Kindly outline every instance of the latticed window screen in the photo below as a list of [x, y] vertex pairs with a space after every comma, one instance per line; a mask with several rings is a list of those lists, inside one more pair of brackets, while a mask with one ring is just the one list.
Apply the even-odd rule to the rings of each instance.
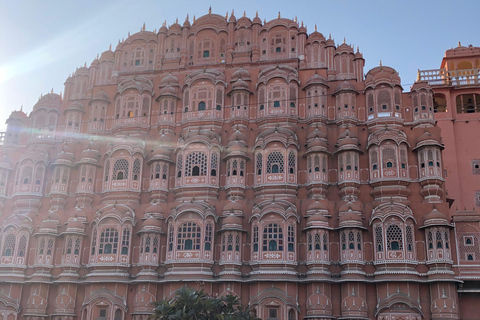
[[18, 256], [20, 257], [24, 257], [26, 252], [27, 241], [27, 237], [24, 235], [22, 235], [19, 242], [18, 249]]
[[433, 235], [431, 231], [430, 230], [427, 234], [427, 241], [428, 247], [429, 249], [433, 249], [434, 248], [433, 239]]
[[351, 152], [347, 152], [346, 155], [346, 170], [352, 170], [352, 154]]
[[177, 250], [200, 250], [201, 236], [201, 228], [197, 224], [192, 222], [188, 222], [181, 225], [178, 230], [177, 245]]
[[97, 230], [98, 229], [94, 228], [92, 234], [92, 238], [91, 251], [91, 255], [94, 255], [96, 251], [97, 237]]
[[309, 251], [313, 250], [313, 244], [312, 233], [308, 233], [307, 240], [308, 249]]
[[53, 250], [53, 240], [51, 239], [49, 239], [47, 245], [47, 249], [46, 253], [47, 255], [51, 255]]
[[376, 151], [372, 151], [370, 154], [371, 162], [373, 171], [374, 170], [378, 169], [378, 156]]
[[314, 235], [314, 249], [317, 250], [321, 250], [322, 246], [321, 240], [321, 236], [319, 232], [316, 232]]
[[240, 161], [240, 176], [242, 176], [243, 178], [244, 174], [245, 166], [245, 161], [241, 160], [243, 161]]
[[108, 159], [105, 166], [105, 174], [104, 181], [108, 181], [110, 168], [110, 162]]
[[80, 253], [80, 248], [81, 242], [80, 238], [77, 238], [75, 239], [74, 254], [77, 255]]
[[284, 171], [284, 162], [283, 155], [280, 151], [275, 151], [268, 154], [267, 161], [267, 174], [274, 173], [283, 173]]
[[227, 251], [233, 251], [233, 236], [232, 234], [228, 234], [227, 239], [227, 243], [226, 247]]
[[203, 152], [193, 152], [188, 154], [185, 163], [185, 176], [188, 176], [197, 175], [197, 169], [198, 171], [198, 175], [201, 176], [205, 176], [207, 173], [207, 158], [205, 153]]
[[394, 149], [392, 148], [384, 148], [382, 151], [382, 159], [384, 168], [391, 167], [395, 167], [397, 166], [396, 161], [396, 154]]
[[153, 238], [152, 247], [152, 252], [154, 253], [158, 253], [158, 236], [156, 236]]
[[282, 251], [283, 249], [283, 231], [281, 226], [275, 223], [271, 223], [264, 228], [263, 233], [263, 251]]
[[257, 225], [255, 225], [253, 229], [253, 242], [254, 252], [258, 252], [259, 242], [259, 229]]
[[295, 172], [296, 161], [296, 157], [294, 152], [292, 151], [289, 153], [288, 160], [289, 173], [292, 174]]
[[151, 248], [151, 238], [149, 235], [145, 237], [144, 243], [143, 245], [145, 249], [144, 250], [145, 253], [149, 253]]
[[113, 169], [112, 179], [115, 180], [123, 180], [128, 178], [129, 162], [125, 159], [119, 159], [115, 161]]
[[173, 250], [174, 234], [174, 227], [172, 222], [169, 227], [168, 244], [168, 251], [172, 251]]
[[295, 247], [295, 236], [294, 227], [291, 225], [289, 225], [287, 229], [288, 233], [287, 231], [288, 239], [287, 238], [288, 243], [288, 250], [289, 252], [293, 252]]
[[263, 162], [263, 158], [261, 153], [258, 153], [256, 157], [256, 171], [257, 175], [261, 175], [262, 173]]
[[353, 232], [351, 230], [348, 235], [348, 248], [351, 249], [355, 249], [355, 237]]
[[406, 228], [406, 237], [407, 249], [408, 251], [412, 251], [414, 250], [413, 233], [411, 226], [407, 225]]
[[208, 223], [205, 227], [205, 239], [204, 244], [205, 250], [211, 250], [212, 242], [212, 228], [213, 230], [212, 224]]
[[138, 180], [139, 178], [141, 166], [141, 163], [139, 159], [135, 159], [134, 163], [133, 164], [133, 180]]
[[328, 239], [327, 232], [323, 232], [323, 250], [326, 251], [328, 250]]
[[381, 226], [376, 226], [375, 229], [375, 237], [377, 253], [383, 251], [383, 231]]
[[317, 154], [314, 158], [314, 170], [315, 172], [319, 172], [320, 170], [320, 158]]
[[[459, 240], [458, 243], [459, 256], [461, 261], [471, 262], [474, 261], [478, 263], [480, 260], [480, 248], [479, 244], [480, 238], [480, 234], [476, 233], [466, 232], [458, 232], [457, 236]], [[469, 243], [466, 243], [466, 239], [470, 239]]]
[[342, 232], [341, 236], [341, 240], [342, 250], [346, 250], [347, 246], [346, 241], [346, 236], [345, 232]]
[[126, 228], [123, 230], [122, 243], [121, 254], [128, 254], [128, 252], [130, 241], [130, 229]]
[[183, 169], [183, 157], [180, 153], [177, 158], [177, 177], [181, 177], [181, 174], [183, 170], [182, 167]]
[[13, 256], [15, 252], [15, 248], [16, 238], [15, 234], [9, 234], [5, 237], [3, 251], [2, 255], [5, 256]]
[[103, 230], [100, 236], [100, 240], [98, 253], [101, 254], [116, 254], [117, 252], [119, 239], [118, 238], [118, 231], [114, 228], [108, 228], [104, 230]]
[[407, 166], [407, 158], [406, 151], [404, 149], [400, 149], [400, 160], [402, 169], [405, 169]]
[[394, 224], [389, 226], [388, 227], [386, 231], [387, 241], [387, 250], [403, 250], [403, 234], [402, 230], [398, 225]]
[[167, 179], [168, 166], [165, 164], [164, 166], [163, 164], [162, 173], [162, 179], [165, 179], [163, 180]]
[[155, 166], [154, 173], [151, 178], [154, 179], [159, 179], [160, 177], [160, 164], [157, 163]]
[[240, 236], [237, 234], [235, 238], [235, 251], [238, 251], [236, 252], [240, 251]]
[[358, 232], [357, 235], [357, 249], [360, 250], [362, 249], [362, 239], [361, 232]]
[[232, 175], [237, 175], [238, 173], [238, 164], [237, 160], [234, 160], [232, 163]]
[[72, 252], [73, 246], [73, 242], [72, 238], [70, 238], [67, 240], [66, 247], [66, 254], [71, 254]]
[[211, 174], [212, 176], [216, 176], [217, 174], [218, 168], [218, 154], [215, 152], [214, 151], [211, 155]]
[[39, 246], [38, 248], [39, 252], [40, 255], [44, 254], [45, 244], [45, 240], [43, 237], [40, 241]]

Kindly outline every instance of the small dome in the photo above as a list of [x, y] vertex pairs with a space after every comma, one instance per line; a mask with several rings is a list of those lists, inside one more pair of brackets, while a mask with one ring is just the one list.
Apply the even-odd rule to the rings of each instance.
[[341, 53], [345, 52], [350, 53], [354, 53], [354, 49], [349, 45], [344, 42], [344, 43], [340, 45], [340, 46], [336, 48], [336, 53]]
[[171, 86], [166, 86], [162, 88], [159, 93], [159, 96], [175, 96], [176, 98], [177, 94], [175, 88]]
[[339, 84], [336, 88], [334, 92], [334, 94], [336, 94], [340, 92], [349, 91], [357, 92], [354, 86], [351, 82], [345, 80]]
[[43, 107], [50, 108], [54, 108], [59, 109], [62, 101], [61, 97], [57, 94], [53, 93], [48, 93], [50, 94], [43, 95], [39, 100], [34, 106], [33, 109], [34, 111], [39, 108]]
[[22, 111], [23, 110], [18, 111], [14, 110], [10, 115], [7, 121], [11, 119], [24, 119], [29, 117]]
[[332, 39], [330, 36], [328, 40], [327, 38], [326, 45], [328, 47], [332, 46], [335, 47], [335, 43], [333, 39]]
[[233, 90], [238, 90], [242, 89], [247, 90], [249, 89], [249, 85], [244, 80], [240, 79], [239, 79], [232, 85]]
[[88, 149], [82, 151], [81, 158], [81, 162], [91, 162], [96, 163], [100, 156], [99, 152], [96, 150]]
[[232, 213], [232, 214], [229, 215], [223, 218], [222, 219], [222, 228], [229, 227], [234, 227], [241, 228], [242, 224], [242, 218]]
[[339, 227], [362, 227], [362, 219], [360, 214], [353, 211], [347, 211], [340, 215], [339, 220]]
[[244, 211], [243, 205], [238, 201], [232, 200], [234, 201], [230, 201], [228, 204], [227, 203], [223, 209], [223, 212], [232, 212], [239, 213], [243, 214], [243, 209]]
[[57, 233], [57, 228], [59, 225], [58, 220], [51, 220], [50, 217], [41, 222], [39, 226], [39, 233]]
[[311, 85], [320, 84], [326, 86], [327, 86], [327, 80], [323, 77], [317, 74], [315, 74], [309, 78], [306, 83], [306, 86], [304, 87], [307, 87]]
[[431, 133], [426, 129], [425, 128], [425, 132], [417, 138], [416, 145], [417, 146], [413, 149], [416, 149], [423, 146], [430, 146], [428, 145], [438, 146], [443, 149], [443, 145], [439, 142], [439, 138], [435, 135]]
[[338, 149], [337, 151], [345, 149], [350, 149], [359, 150], [358, 145], [358, 140], [356, 134], [351, 131], [347, 128], [345, 131], [340, 134], [337, 140], [337, 145]]
[[108, 50], [104, 52], [103, 52], [100, 57], [99, 61], [114, 60], [114, 54], [112, 50]]
[[171, 33], [181, 33], [181, 27], [177, 20], [175, 23], [170, 26], [168, 30], [170, 34]]
[[100, 90], [93, 95], [93, 99], [91, 100], [100, 100], [109, 102], [109, 97], [107, 93], [102, 90]]
[[307, 44], [312, 43], [316, 41], [321, 42], [325, 42], [326, 40], [323, 34], [315, 30], [315, 31], [308, 36], [307, 40]]
[[144, 230], [147, 229], [161, 229], [162, 224], [160, 220], [156, 218], [152, 215], [148, 215], [148, 217], [144, 220], [142, 229]]
[[312, 215], [316, 214], [320, 212], [327, 212], [328, 210], [326, 205], [322, 202], [317, 199], [312, 203], [311, 203], [307, 209], [307, 213], [308, 215]]
[[449, 222], [448, 221], [448, 217], [443, 213], [434, 208], [432, 211], [424, 216], [424, 227], [443, 225], [444, 226], [450, 226]]
[[381, 65], [370, 70], [367, 74], [365, 78], [366, 85], [375, 85], [382, 82], [386, 83], [391, 84], [401, 85], [401, 80], [396, 70], [390, 67]]
[[250, 79], [250, 75], [249, 71], [246, 70], [242, 68], [241, 68], [237, 70], [232, 74], [232, 79]]
[[71, 164], [72, 161], [74, 157], [72, 153], [65, 152], [63, 149], [62, 151], [57, 154], [55, 161], [55, 163]]
[[319, 130], [318, 125], [312, 132], [308, 134], [307, 139], [307, 140], [316, 138], [325, 139], [326, 139], [327, 136], [323, 131]]
[[191, 27], [190, 21], [189, 21], [187, 17], [184, 22], [182, 28], [187, 28]]
[[178, 85], [179, 81], [177, 77], [173, 76], [171, 73], [165, 77], [161, 80], [161, 85]]
[[80, 102], [76, 101], [75, 101], [67, 107], [66, 111], [78, 111], [83, 113], [84, 112], [84, 108], [82, 104]]
[[85, 226], [83, 222], [79, 219], [76, 217], [72, 217], [67, 223], [66, 232], [74, 232], [83, 233], [84, 231]]
[[232, 10], [232, 13], [229, 19], [228, 20], [229, 23], [236, 22], [236, 18]]
[[339, 211], [340, 213], [344, 212], [348, 212], [352, 211], [357, 212], [362, 212], [362, 209], [360, 205], [354, 202], [348, 201], [339, 207]]
[[154, 215], [158, 215], [163, 216], [163, 212], [164, 212], [162, 207], [156, 203], [152, 203], [145, 211], [145, 215], [147, 215], [147, 214], [151, 216]]
[[258, 17], [258, 11], [255, 17], [252, 21], [253, 24], [260, 24], [261, 26], [262, 22], [261, 19]]
[[252, 21], [247, 17], [245, 15], [243, 16], [237, 20], [237, 28], [240, 27], [250, 27], [252, 25]]
[[246, 142], [247, 138], [245, 134], [244, 134], [240, 131], [238, 129], [229, 137], [228, 141], [230, 142], [239, 141]]

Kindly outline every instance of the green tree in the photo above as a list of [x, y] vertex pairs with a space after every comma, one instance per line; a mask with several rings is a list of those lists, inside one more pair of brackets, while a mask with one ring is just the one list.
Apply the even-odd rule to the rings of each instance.
[[224, 297], [217, 298], [209, 296], [202, 290], [198, 291], [187, 287], [183, 287], [176, 292], [175, 297], [168, 300], [164, 299], [155, 303], [155, 314], [151, 316], [155, 320], [260, 320], [254, 316], [251, 309], [247, 307], [242, 306], [238, 297], [230, 294]]

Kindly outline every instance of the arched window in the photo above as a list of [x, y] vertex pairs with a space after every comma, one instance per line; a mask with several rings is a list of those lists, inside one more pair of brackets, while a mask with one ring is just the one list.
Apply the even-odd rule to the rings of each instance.
[[5, 238], [4, 242], [3, 251], [3, 256], [13, 256], [15, 252], [14, 253], [15, 249], [16, 238], [15, 234], [8, 234]]
[[212, 244], [212, 224], [208, 223], [205, 227], [205, 234], [204, 249], [208, 251], [211, 250]]
[[133, 180], [135, 181], [139, 180], [141, 165], [140, 161], [139, 159], [135, 159], [133, 165]]
[[201, 236], [201, 228], [197, 224], [192, 222], [188, 222], [181, 225], [178, 230], [177, 239], [177, 250], [200, 250]]
[[114, 228], [108, 228], [104, 230], [103, 230], [100, 236], [100, 240], [98, 253], [101, 254], [116, 254], [117, 252], [119, 239], [118, 236], [118, 231]]
[[258, 252], [259, 248], [259, 233], [258, 226], [255, 225], [253, 229], [253, 250], [254, 252]]
[[273, 151], [268, 155], [267, 160], [267, 174], [274, 173], [283, 173], [284, 171], [284, 160], [283, 155], [281, 152], [277, 151]]
[[127, 179], [128, 175], [129, 165], [128, 161], [125, 159], [119, 159], [115, 161], [113, 169], [113, 179], [116, 180], [122, 180]]
[[398, 225], [397, 226], [396, 224], [388, 226], [386, 233], [387, 235], [387, 250], [397, 251], [398, 250], [403, 250], [403, 233], [401, 229]]
[[185, 176], [206, 176], [207, 170], [207, 158], [205, 153], [203, 152], [192, 152], [187, 155], [187, 156], [185, 164]]
[[263, 251], [283, 251], [283, 233], [282, 228], [279, 224], [271, 223], [264, 228], [263, 235]]
[[122, 243], [121, 254], [124, 255], [128, 254], [130, 241], [130, 229], [127, 228], [123, 230]]
[[200, 101], [202, 102], [199, 102], [198, 107], [198, 111], [202, 111], [206, 110], [206, 103], [204, 101]]
[[291, 225], [289, 225], [288, 228], [288, 240], [287, 238], [288, 244], [288, 252], [294, 252], [295, 244], [295, 234], [294, 227]]

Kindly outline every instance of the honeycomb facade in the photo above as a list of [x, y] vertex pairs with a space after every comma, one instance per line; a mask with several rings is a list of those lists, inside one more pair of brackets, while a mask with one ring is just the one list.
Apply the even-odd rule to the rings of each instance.
[[418, 81], [405, 93], [397, 71], [381, 64], [364, 74], [362, 54], [344, 42], [340, 46], [316, 30], [309, 34], [299, 22], [279, 17], [271, 21], [210, 14], [151, 32], [143, 28], [68, 77], [63, 96], [52, 93], [42, 96], [28, 116], [20, 110], [10, 115], [0, 163], [0, 279], [0, 314], [4, 320], [147, 319], [153, 309], [151, 302], [172, 296], [180, 286], [190, 286], [214, 295], [237, 294], [263, 319], [460, 319], [461, 302], [458, 297], [454, 265], [456, 250], [448, 203], [445, 202], [441, 138], [434, 120], [433, 92], [428, 82]]

